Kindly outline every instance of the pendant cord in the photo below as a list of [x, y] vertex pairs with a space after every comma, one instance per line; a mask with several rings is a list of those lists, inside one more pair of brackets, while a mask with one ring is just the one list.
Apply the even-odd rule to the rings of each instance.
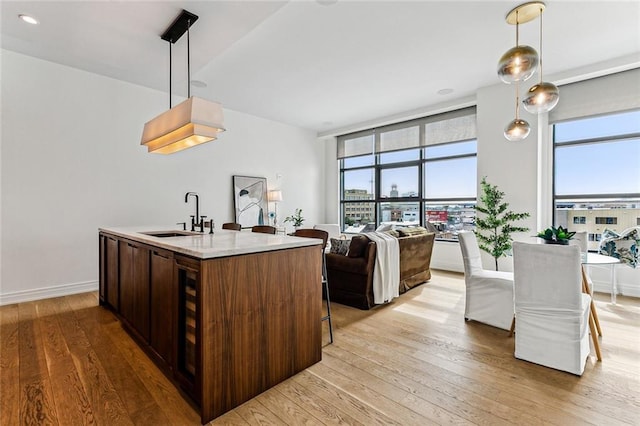
[[518, 14], [519, 12], [517, 9], [516, 12], [516, 47], [519, 46], [519, 18]]
[[540, 79], [540, 83], [542, 83], [543, 79], [543, 71], [542, 67], [543, 63], [543, 53], [542, 49], [543, 43], [543, 10], [541, 6], [540, 11], [540, 41], [539, 39], [540, 44], [539, 49], [540, 53], [539, 54], [539, 67], [540, 71], [539, 73]]
[[515, 117], [517, 121], [519, 118], [519, 81], [516, 81], [515, 84], [516, 95], [515, 110]]
[[190, 78], [190, 26], [191, 22], [192, 21], [188, 20], [187, 27], [187, 61], [188, 77], [187, 81], [188, 87], [188, 98], [190, 98], [190, 85], [191, 87]]
[[172, 101], [171, 97], [172, 91], [172, 51], [171, 42], [169, 42], [169, 109], [171, 109], [172, 105]]

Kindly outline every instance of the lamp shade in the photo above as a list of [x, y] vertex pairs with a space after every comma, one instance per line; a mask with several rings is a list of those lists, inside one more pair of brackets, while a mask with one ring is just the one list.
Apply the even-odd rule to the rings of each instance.
[[497, 73], [502, 81], [509, 84], [518, 81], [525, 81], [533, 75], [537, 69], [539, 60], [538, 54], [534, 48], [524, 45], [520, 45], [512, 48], [503, 54], [499, 61]]
[[529, 123], [525, 120], [518, 118], [516, 118], [507, 125], [504, 130], [504, 135], [507, 140], [512, 141], [519, 141], [525, 139], [529, 135], [530, 131], [530, 127]]
[[268, 192], [268, 201], [273, 202], [279, 202], [283, 200], [281, 190], [271, 190], [269, 191]]
[[224, 131], [222, 106], [219, 104], [195, 97], [191, 97], [148, 122], [144, 126], [141, 144], [147, 146], [149, 152], [164, 154], [174, 153], [216, 139], [218, 133]]
[[559, 100], [559, 90], [554, 84], [546, 82], [541, 82], [533, 86], [529, 89], [526, 96], [523, 101], [524, 108], [529, 112], [537, 114], [550, 111], [556, 106]]

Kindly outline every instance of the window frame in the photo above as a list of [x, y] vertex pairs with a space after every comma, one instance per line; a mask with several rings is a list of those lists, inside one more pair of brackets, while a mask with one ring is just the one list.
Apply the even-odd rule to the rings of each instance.
[[[576, 204], [583, 203], [636, 203], [640, 198], [640, 192], [627, 193], [627, 192], [569, 194], [557, 195], [557, 150], [569, 147], [582, 147], [590, 145], [596, 145], [601, 146], [605, 144], [634, 140], [640, 145], [640, 132], [622, 133], [596, 137], [584, 137], [556, 142], [556, 126], [572, 121], [577, 121], [609, 115], [616, 115], [628, 113], [628, 110], [586, 117], [578, 117], [574, 119], [560, 121], [551, 124], [552, 160], [552, 216], [554, 225], [559, 226], [558, 217], [559, 205], [572, 203]], [[570, 225], [587, 226], [591, 225], [605, 227], [618, 225], [617, 217], [610, 217], [603, 213], [597, 217], [593, 217], [594, 224], [590, 224], [588, 217], [585, 222], [575, 223], [576, 215]], [[588, 230], [589, 242], [599, 242], [601, 234], [594, 230]], [[617, 222], [615, 223], [597, 223], [597, 219], [604, 219], [604, 222]]]
[[[346, 208], [350, 205], [358, 203], [369, 202], [373, 204], [372, 218], [377, 229], [381, 221], [380, 208], [383, 203], [417, 203], [419, 210], [419, 226], [425, 226], [426, 206], [437, 204], [477, 204], [477, 195], [473, 197], [446, 197], [427, 198], [425, 192], [424, 172], [429, 163], [466, 158], [475, 158], [477, 167], [477, 138], [474, 138], [419, 147], [419, 159], [392, 163], [386, 162], [381, 162], [380, 158], [383, 153], [374, 153], [374, 165], [344, 167], [345, 158], [339, 160], [340, 188], [339, 202], [340, 208], [340, 223], [341, 229], [345, 229]], [[417, 179], [418, 197], [381, 197], [381, 174], [383, 170], [403, 168], [404, 167], [417, 167], [418, 174]], [[365, 169], [372, 170], [375, 180], [373, 197], [369, 200], [345, 200], [344, 172]], [[426, 158], [426, 149], [432, 147], [469, 142], [475, 142], [476, 146], [474, 152], [463, 154], [446, 155], [439, 157]], [[457, 242], [457, 239], [436, 238], [440, 241]], [[413, 150], [417, 148], [413, 147], [405, 150]]]

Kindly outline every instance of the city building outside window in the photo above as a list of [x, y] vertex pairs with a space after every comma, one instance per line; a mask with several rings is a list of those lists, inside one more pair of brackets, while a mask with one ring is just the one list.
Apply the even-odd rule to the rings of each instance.
[[475, 226], [475, 211], [477, 180], [477, 142], [475, 138], [475, 107], [460, 110], [338, 137], [338, 157], [340, 161], [340, 176], [341, 188], [340, 197], [342, 228], [345, 233], [371, 232], [381, 225], [402, 226], [433, 225], [437, 232], [437, 239], [456, 240], [459, 230], [473, 230]]
[[557, 226], [567, 227], [572, 231], [588, 231], [589, 250], [597, 250], [603, 231], [609, 229], [619, 233], [640, 223], [640, 111], [623, 112], [562, 122], [553, 125], [554, 145], [554, 221]]

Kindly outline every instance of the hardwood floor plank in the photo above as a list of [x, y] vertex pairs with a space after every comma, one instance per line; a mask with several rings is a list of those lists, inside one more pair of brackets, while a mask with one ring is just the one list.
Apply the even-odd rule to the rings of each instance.
[[[123, 357], [117, 344], [115, 344], [107, 333], [102, 332], [102, 325], [108, 323], [96, 301], [92, 298], [85, 303], [82, 299], [73, 298], [67, 299], [87, 337], [91, 346], [98, 356], [101, 364], [104, 368], [115, 390], [124, 404], [130, 417], [134, 420], [140, 418], [150, 417], [149, 421], [158, 424], [166, 424], [170, 421], [165, 417], [160, 408], [129, 363], [121, 361]], [[91, 302], [96, 304], [91, 306]], [[76, 303], [79, 299], [80, 303]]]
[[350, 357], [346, 353], [339, 358], [325, 352], [322, 362], [310, 368], [309, 372], [325, 379], [371, 405], [377, 407], [380, 411], [404, 425], [414, 425], [427, 423], [444, 425], [455, 424], [473, 424], [427, 401], [416, 398], [407, 404], [407, 398], [410, 393], [386, 382], [373, 375], [349, 363], [344, 359]]
[[20, 414], [20, 423], [27, 425], [58, 425], [58, 420], [55, 408], [49, 379], [36, 380], [32, 379], [22, 385]]
[[[395, 366], [400, 370], [412, 377], [416, 377], [416, 381], [422, 383], [426, 380], [443, 389], [448, 389], [447, 394], [454, 395], [477, 407], [481, 407], [492, 414], [510, 422], [514, 421], [527, 424], [548, 422], [553, 423], [554, 416], [557, 424], [565, 424], [567, 419], [567, 413], [563, 412], [551, 413], [545, 411], [544, 418], [536, 417], [537, 410], [529, 411], [530, 405], [518, 398], [509, 399], [510, 405], [504, 400], [498, 400], [499, 396], [503, 394], [503, 388], [491, 386], [491, 382], [466, 376], [455, 370], [448, 370], [433, 361], [433, 357], [422, 356], [410, 346], [400, 346], [395, 349], [402, 354], [396, 357]], [[388, 337], [401, 344], [402, 336], [388, 335]], [[378, 328], [379, 333], [387, 335], [382, 329]], [[360, 323], [357, 327], [369, 328]]]
[[[157, 367], [131, 339], [129, 335], [123, 330], [118, 321], [103, 328], [103, 332], [109, 335], [113, 342], [114, 346], [118, 346], [124, 362], [128, 363], [134, 369], [168, 420], [170, 424], [189, 424], [196, 425], [200, 424], [200, 416], [175, 387], [162, 373]], [[114, 315], [104, 310], [103, 315]]]
[[335, 406], [331, 400], [327, 401], [319, 397], [312, 392], [310, 388], [302, 384], [307, 376], [302, 372], [297, 380], [289, 379], [276, 389], [285, 396], [303, 407], [315, 417], [326, 424], [336, 424], [363, 425], [364, 424]]
[[283, 419], [285, 424], [298, 425], [324, 425], [321, 421], [313, 416], [294, 402], [284, 396], [276, 390], [277, 386], [270, 389], [254, 398], [279, 418]]
[[[594, 296], [604, 334], [601, 339], [603, 362], [590, 358], [582, 378], [513, 358], [514, 339], [506, 337], [508, 332], [474, 322], [464, 322], [464, 283], [462, 274], [433, 271], [433, 279], [387, 304], [366, 312], [332, 303], [335, 343], [324, 346], [322, 361], [211, 422], [215, 424], [259, 425], [338, 424], [400, 424], [404, 425], [473, 424], [635, 425], [640, 417], [640, 299], [620, 296], [617, 305], [611, 305], [609, 295]], [[182, 393], [170, 382], [124, 330], [112, 312], [98, 306], [96, 292], [0, 307], [0, 425], [28, 424], [135, 424], [200, 425], [200, 415]], [[325, 326], [322, 338], [329, 339]]]
[[53, 393], [55, 396], [55, 404], [61, 425], [76, 425], [80, 424], [87, 425], [96, 424], [97, 420], [75, 366], [64, 372], [59, 369], [56, 373], [51, 375], [51, 384]]
[[397, 421], [381, 412], [375, 407], [335, 386], [329, 382], [317, 376], [306, 371], [304, 371], [298, 374], [295, 379], [306, 387], [311, 392], [321, 399], [327, 401], [336, 406], [340, 406], [342, 411], [348, 415], [368, 425], [377, 424], [400, 424]]
[[103, 422], [114, 424], [133, 424], [122, 400], [115, 389], [98, 356], [92, 347], [78, 319], [65, 298], [60, 298], [58, 306], [62, 331], [64, 335], [74, 364], [95, 416]]
[[18, 424], [20, 417], [20, 391], [19, 368], [19, 312], [17, 304], [0, 307], [0, 414], [0, 424], [5, 425]]
[[48, 374], [42, 336], [41, 338], [40, 325], [38, 321], [35, 302], [29, 302], [19, 305], [19, 333], [20, 379], [21, 383], [25, 383], [29, 381], [37, 382], [47, 380]]
[[231, 410], [219, 417], [208, 423], [210, 425], [215, 425], [236, 426], [244, 426], [249, 424], [234, 410]]
[[[379, 357], [372, 357], [378, 360], [359, 358], [356, 365], [361, 369], [365, 369], [379, 378], [402, 388], [408, 392], [432, 404], [443, 408], [448, 411], [473, 423], [478, 424], [496, 425], [501, 424], [509, 424], [509, 422], [486, 410], [484, 405], [474, 398], [466, 398], [467, 394], [458, 388], [445, 386], [433, 377], [424, 374], [417, 369], [412, 367], [407, 363], [401, 366], [389, 356], [389, 351], [381, 351], [386, 354]], [[349, 344], [341, 343], [340, 348], [355, 354], [361, 350], [362, 341], [357, 345], [350, 345], [354, 341], [349, 335]], [[370, 350], [377, 344], [374, 343], [364, 345]]]
[[254, 398], [248, 401], [240, 406], [235, 408], [234, 411], [240, 415], [247, 423], [253, 426], [281, 425], [285, 425], [285, 422], [270, 411], [263, 405]]

